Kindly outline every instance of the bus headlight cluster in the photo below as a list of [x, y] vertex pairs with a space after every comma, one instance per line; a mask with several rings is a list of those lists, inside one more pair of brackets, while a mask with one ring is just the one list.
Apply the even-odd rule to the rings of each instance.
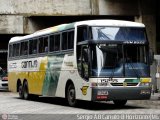
[[140, 86], [150, 86], [151, 80], [151, 78], [141, 78], [140, 81]]
[[140, 86], [150, 86], [150, 83], [146, 82], [148, 83], [140, 83]]
[[141, 90], [140, 94], [145, 94], [143, 95], [147, 94], [150, 94], [152, 92], [149, 90]]

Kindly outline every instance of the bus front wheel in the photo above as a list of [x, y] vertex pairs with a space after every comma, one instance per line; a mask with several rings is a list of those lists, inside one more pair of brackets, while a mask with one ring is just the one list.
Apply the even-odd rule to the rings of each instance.
[[119, 107], [121, 107], [125, 106], [125, 105], [127, 102], [127, 100], [113, 100], [114, 104]]
[[75, 88], [73, 84], [71, 84], [68, 86], [67, 93], [67, 100], [69, 105], [73, 107], [74, 106], [75, 106], [77, 101], [76, 100], [76, 93]]

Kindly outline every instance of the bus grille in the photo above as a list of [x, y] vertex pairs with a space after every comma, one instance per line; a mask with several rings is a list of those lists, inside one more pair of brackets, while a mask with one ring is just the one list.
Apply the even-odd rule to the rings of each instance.
[[111, 83], [112, 86], [137, 86], [139, 84], [137, 83], [124, 83], [126, 84], [122, 83]]
[[9, 85], [5, 83], [6, 84], [2, 84], [3, 87], [7, 87]]

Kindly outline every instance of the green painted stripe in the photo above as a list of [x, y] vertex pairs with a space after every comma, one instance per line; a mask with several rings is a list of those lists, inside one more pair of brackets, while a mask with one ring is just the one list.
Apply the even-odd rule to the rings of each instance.
[[61, 31], [74, 28], [75, 23], [69, 23], [71, 24], [66, 24], [57, 26], [58, 30], [56, 31]]
[[130, 83], [137, 83], [141, 81], [138, 79], [125, 79], [124, 83], [125, 82]]
[[48, 62], [45, 78], [43, 88], [42, 95], [53, 96], [55, 96], [56, 91], [58, 83], [59, 78], [62, 65], [64, 57], [64, 55], [59, 55], [57, 56], [49, 56], [48, 58]]

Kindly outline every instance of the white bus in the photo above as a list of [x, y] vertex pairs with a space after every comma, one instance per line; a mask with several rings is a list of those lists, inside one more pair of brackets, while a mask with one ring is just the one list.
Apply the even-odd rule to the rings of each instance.
[[139, 100], [150, 99], [151, 91], [150, 82], [151, 84], [150, 70], [149, 43], [147, 39], [145, 28], [144, 24], [140, 23], [116, 20], [91, 20], [87, 21], [82, 21], [69, 24], [64, 24], [38, 31], [32, 34], [21, 37], [14, 37], [9, 41], [8, 60], [8, 72], [9, 90], [15, 92], [19, 92], [20, 98], [27, 99], [31, 98], [36, 95], [39, 96], [47, 96], [67, 98], [67, 100], [70, 106], [76, 106], [77, 100], [96, 101], [112, 101], [117, 105], [125, 105], [128, 100]]

